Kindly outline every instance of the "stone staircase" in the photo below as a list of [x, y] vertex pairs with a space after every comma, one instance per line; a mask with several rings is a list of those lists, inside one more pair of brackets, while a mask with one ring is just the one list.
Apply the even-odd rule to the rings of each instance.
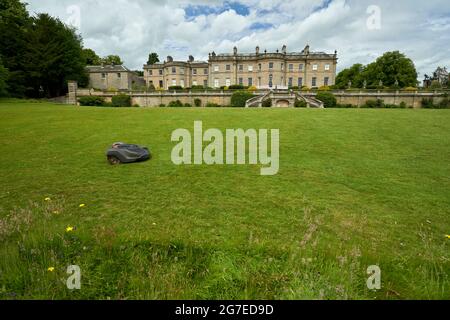
[[305, 96], [299, 93], [296, 93], [291, 90], [287, 91], [286, 90], [280, 91], [274, 91], [272, 90], [266, 93], [257, 95], [254, 97], [246, 101], [245, 108], [254, 107], [262, 107], [263, 102], [270, 99], [272, 107], [294, 107], [296, 99], [301, 100], [306, 102], [308, 108], [324, 108], [323, 102], [319, 100], [314, 97], [309, 96]]

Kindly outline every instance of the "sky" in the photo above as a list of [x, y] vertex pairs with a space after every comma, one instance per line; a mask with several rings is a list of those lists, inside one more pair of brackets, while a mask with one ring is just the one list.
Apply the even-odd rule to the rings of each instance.
[[399, 50], [413, 60], [419, 73], [419, 80], [426, 74], [430, 74], [439, 66], [450, 68], [450, 0], [368, 0], [241, 0], [237, 1], [201, 0], [59, 0], [26, 0], [30, 14], [46, 12], [77, 28], [83, 39], [84, 46], [92, 49], [102, 56], [113, 54], [120, 55], [128, 68], [141, 70], [151, 52], [158, 52], [161, 61], [169, 55], [176, 60], [186, 61], [191, 54], [198, 60], [207, 60], [209, 52], [232, 53], [234, 45], [240, 52], [254, 53], [256, 45], [272, 53], [286, 44], [288, 51], [300, 51], [309, 43], [311, 51], [338, 52], [338, 71], [355, 63], [369, 64], [385, 52]]

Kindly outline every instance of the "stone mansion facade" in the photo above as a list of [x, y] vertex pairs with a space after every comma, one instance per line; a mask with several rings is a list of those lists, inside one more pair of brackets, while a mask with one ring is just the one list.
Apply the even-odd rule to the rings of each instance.
[[312, 52], [308, 45], [300, 52], [287, 52], [287, 47], [283, 46], [281, 51], [271, 52], [261, 52], [258, 46], [254, 53], [239, 53], [235, 46], [233, 53], [223, 54], [210, 53], [208, 62], [204, 61], [196, 61], [191, 55], [188, 61], [175, 61], [169, 56], [165, 62], [148, 65], [144, 65], [144, 80], [148, 87], [152, 85], [156, 88], [167, 89], [172, 86], [190, 87], [195, 86], [218, 88], [234, 85], [253, 86], [259, 89], [266, 89], [271, 88], [286, 89], [290, 87], [301, 87], [305, 86], [311, 88], [334, 85], [336, 76], [337, 58], [337, 52], [330, 54], [322, 52]]

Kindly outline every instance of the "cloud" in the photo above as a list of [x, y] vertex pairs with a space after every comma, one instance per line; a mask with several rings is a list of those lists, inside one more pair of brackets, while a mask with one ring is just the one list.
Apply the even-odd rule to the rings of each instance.
[[[300, 51], [308, 43], [314, 51], [338, 52], [339, 61], [338, 70], [358, 62], [367, 64], [386, 51], [400, 50], [412, 58], [421, 75], [432, 72], [438, 65], [450, 66], [450, 8], [447, 0], [430, 0], [426, 2], [419, 0], [402, 1], [380, 0], [363, 1], [359, 0], [246, 0], [234, 1], [204, 0], [87, 0], [76, 2], [72, 0], [28, 0], [30, 12], [47, 12], [67, 22], [71, 17], [69, 6], [78, 6], [81, 19], [80, 32], [84, 40], [84, 45], [93, 49], [100, 55], [119, 54], [129, 68], [141, 69], [150, 52], [158, 52], [161, 58], [171, 55], [176, 59], [185, 60], [191, 54], [198, 59], [206, 60], [209, 52], [231, 52], [235, 44], [241, 52], [253, 52], [256, 46], [272, 51], [286, 44], [289, 51]], [[381, 29], [369, 30], [366, 21], [370, 16], [366, 10], [372, 4], [380, 9]]]

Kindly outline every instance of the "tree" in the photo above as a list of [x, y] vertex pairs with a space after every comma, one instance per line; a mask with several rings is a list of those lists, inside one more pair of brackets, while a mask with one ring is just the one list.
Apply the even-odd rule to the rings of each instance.
[[316, 98], [324, 103], [324, 107], [327, 108], [332, 108], [336, 107], [337, 103], [337, 100], [335, 96], [330, 92], [321, 91], [323, 92], [317, 92]]
[[42, 96], [51, 97], [60, 96], [66, 93], [68, 80], [75, 80], [82, 85], [87, 82], [87, 77], [85, 69], [85, 57], [83, 53], [81, 37], [76, 34], [74, 29], [67, 26], [58, 19], [52, 17], [47, 14], [40, 14], [32, 18], [32, 27], [28, 35], [28, 50], [26, 54], [27, 63], [25, 67], [27, 71], [29, 80], [29, 96], [38, 97]]
[[25, 94], [27, 83], [27, 74], [24, 66], [26, 62], [27, 42], [27, 33], [31, 24], [31, 20], [26, 9], [26, 5], [18, 0], [2, 0], [0, 3], [0, 56], [2, 56], [3, 66], [9, 70], [8, 85], [9, 94], [13, 96], [21, 97]]
[[7, 94], [7, 88], [8, 88], [7, 84], [8, 74], [8, 70], [3, 66], [1, 58], [0, 59], [0, 97], [2, 96], [6, 96]]
[[386, 52], [374, 62], [368, 65], [363, 72], [362, 76], [367, 82], [368, 86], [377, 87], [382, 80], [383, 85], [391, 87], [397, 86], [402, 88], [410, 86], [413, 87], [417, 85], [417, 72], [415, 67], [413, 61], [398, 51], [391, 52]]
[[158, 54], [153, 52], [154, 53], [150, 53], [149, 56], [147, 63], [149, 65], [156, 64], [154, 63], [160, 62]]
[[83, 53], [85, 60], [86, 65], [96, 66], [97, 65], [101, 65], [101, 58], [96, 54], [94, 50], [88, 48], [84, 48], [86, 49], [83, 49]]
[[108, 55], [102, 59], [102, 63], [106, 64], [107, 65], [122, 65], [123, 63], [121, 59], [118, 55]]
[[351, 86], [355, 88], [361, 88], [363, 87], [364, 79], [362, 78], [362, 74], [364, 70], [364, 66], [361, 64], [355, 64], [351, 67], [343, 70], [337, 75], [335, 84], [339, 89], [343, 89], [348, 87], [348, 86], [351, 81]]

